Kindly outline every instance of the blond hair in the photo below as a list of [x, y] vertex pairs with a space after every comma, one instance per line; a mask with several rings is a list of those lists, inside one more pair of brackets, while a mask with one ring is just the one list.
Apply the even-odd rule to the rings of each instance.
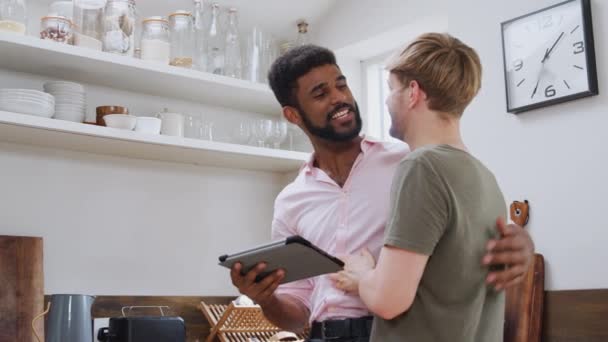
[[482, 69], [479, 57], [475, 50], [448, 34], [436, 33], [427, 33], [419, 37], [400, 53], [391, 59], [387, 65], [387, 70], [396, 75], [403, 85], [407, 86], [410, 81], [415, 80], [427, 94], [429, 109], [461, 116], [465, 109], [478, 92], [481, 86], [481, 77]]

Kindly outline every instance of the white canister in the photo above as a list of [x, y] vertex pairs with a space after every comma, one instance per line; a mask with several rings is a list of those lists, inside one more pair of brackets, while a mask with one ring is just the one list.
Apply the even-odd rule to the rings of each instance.
[[179, 113], [172, 113], [164, 112], [159, 114], [159, 116], [162, 122], [161, 127], [161, 134], [164, 135], [183, 137], [184, 135], [184, 116]]

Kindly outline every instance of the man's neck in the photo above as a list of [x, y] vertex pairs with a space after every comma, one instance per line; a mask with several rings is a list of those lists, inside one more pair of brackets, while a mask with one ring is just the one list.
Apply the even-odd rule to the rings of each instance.
[[362, 137], [357, 137], [349, 141], [338, 143], [318, 139], [314, 139], [312, 142], [314, 148], [315, 166], [322, 170], [339, 185], [343, 186], [347, 179], [354, 163], [361, 151], [361, 145]]
[[[410, 129], [411, 133], [407, 134], [403, 140], [407, 143], [412, 151], [418, 148], [429, 145], [448, 145], [466, 151], [468, 151], [462, 139], [460, 131], [460, 120], [456, 118], [448, 119], [440, 119], [437, 117], [420, 123]], [[426, 117], [432, 117], [434, 116], [428, 115]]]

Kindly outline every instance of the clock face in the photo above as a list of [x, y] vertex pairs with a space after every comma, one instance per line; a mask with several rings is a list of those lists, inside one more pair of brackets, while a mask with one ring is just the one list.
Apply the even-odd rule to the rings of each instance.
[[502, 26], [508, 112], [518, 112], [597, 93], [591, 78], [595, 77], [595, 62], [591, 35], [590, 19], [585, 16], [585, 3], [589, 0], [573, 0], [506, 22]]

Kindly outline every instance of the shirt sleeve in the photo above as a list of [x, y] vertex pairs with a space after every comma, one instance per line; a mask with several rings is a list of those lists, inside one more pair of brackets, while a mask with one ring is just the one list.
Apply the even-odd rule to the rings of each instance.
[[398, 167], [393, 183], [391, 208], [385, 236], [385, 244], [417, 253], [430, 256], [448, 226], [449, 214], [449, 199], [447, 190], [434, 169], [424, 160], [416, 159], [405, 160]]
[[[310, 278], [309, 278], [280, 285], [275, 293], [281, 295], [288, 295], [297, 300], [307, 307], [310, 311], [311, 307], [311, 303], [310, 303], [314, 287], [314, 281]], [[278, 240], [286, 238], [293, 235], [297, 235], [296, 230], [292, 227], [290, 227], [282, 220], [275, 215], [272, 224], [272, 235], [271, 233], [272, 240]], [[275, 211], [276, 213], [276, 206]]]

